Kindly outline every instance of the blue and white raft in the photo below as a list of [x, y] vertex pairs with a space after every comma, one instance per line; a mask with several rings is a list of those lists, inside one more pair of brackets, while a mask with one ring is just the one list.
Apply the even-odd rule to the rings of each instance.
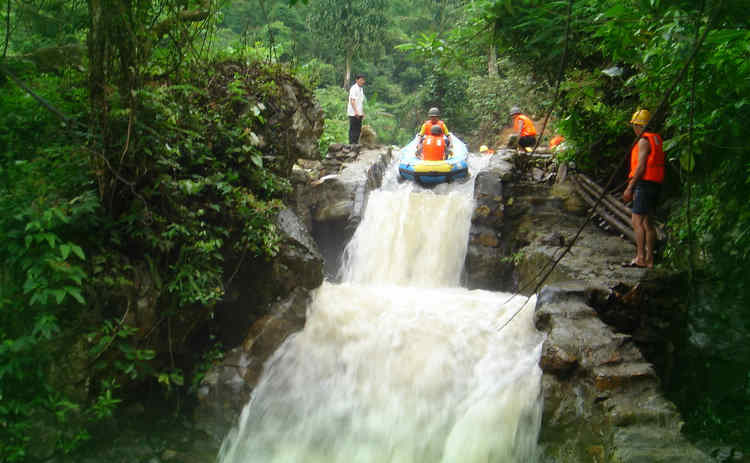
[[451, 150], [447, 159], [440, 161], [428, 161], [420, 159], [416, 155], [418, 136], [399, 151], [399, 174], [404, 179], [427, 185], [448, 182], [468, 177], [468, 150], [465, 144], [455, 136], [451, 134]]

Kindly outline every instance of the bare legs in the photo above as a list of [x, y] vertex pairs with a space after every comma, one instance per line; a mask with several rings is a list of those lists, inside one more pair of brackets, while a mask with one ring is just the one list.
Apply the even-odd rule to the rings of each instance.
[[633, 213], [631, 219], [636, 241], [636, 255], [633, 262], [638, 266], [644, 267], [653, 268], [653, 252], [656, 241], [656, 231], [648, 216]]

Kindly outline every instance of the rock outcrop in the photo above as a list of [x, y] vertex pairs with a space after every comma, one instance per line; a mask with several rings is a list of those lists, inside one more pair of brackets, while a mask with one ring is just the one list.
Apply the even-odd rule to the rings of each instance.
[[629, 335], [615, 332], [600, 320], [596, 311], [586, 303], [598, 289], [583, 284], [574, 283], [544, 287], [538, 296], [535, 312], [535, 322], [538, 329], [547, 334], [540, 363], [543, 370], [544, 417], [540, 442], [547, 457], [558, 463], [605, 462], [709, 462], [709, 458], [690, 444], [680, 433], [682, 421], [674, 405], [663, 397], [657, 376], [652, 365], [646, 361]]
[[206, 374], [198, 392], [199, 404], [195, 413], [195, 418], [199, 428], [208, 433], [215, 441], [220, 442], [232, 426], [236, 424], [239, 414], [249, 399], [251, 394], [261, 375], [264, 363], [277, 348], [293, 333], [302, 329], [304, 325], [306, 308], [310, 299], [310, 293], [302, 288], [295, 288], [289, 296], [273, 304], [266, 314], [257, 319], [250, 328], [242, 344], [230, 350], [220, 364], [216, 365]]
[[506, 215], [506, 206], [511, 199], [509, 195], [512, 184], [512, 168], [510, 151], [505, 150], [493, 155], [486, 169], [478, 173], [475, 179], [474, 194], [475, 204], [465, 265], [465, 280], [468, 287], [492, 290], [511, 290], [513, 263], [509, 257], [513, 251], [513, 243], [507, 236], [510, 232]]
[[276, 225], [282, 237], [277, 255], [270, 261], [258, 259], [237, 260], [227, 288], [226, 296], [215, 310], [218, 323], [220, 339], [226, 346], [235, 346], [241, 343], [254, 323], [268, 313], [270, 305], [281, 298], [285, 298], [295, 289], [299, 288], [309, 291], [319, 286], [323, 280], [323, 259], [313, 239], [303, 224], [291, 209], [285, 209], [277, 216]]
[[392, 147], [370, 147], [364, 148], [359, 145], [332, 144], [326, 157], [319, 163], [299, 162], [298, 174], [295, 178], [295, 191], [292, 203], [294, 208], [312, 234], [325, 257], [326, 267], [326, 275], [330, 278], [335, 278], [343, 250], [363, 216], [369, 192], [380, 186], [386, 169], [392, 158]]
[[[535, 319], [538, 329], [547, 334], [540, 363], [543, 373], [544, 415], [540, 441], [546, 459], [557, 463], [588, 462], [701, 462], [710, 460], [680, 434], [682, 422], [676, 407], [664, 397], [660, 379], [669, 364], [666, 337], [653, 336], [656, 326], [665, 335], [681, 322], [679, 310], [660, 311], [668, 301], [663, 288], [670, 285], [669, 276], [658, 271], [622, 267], [620, 263], [629, 261], [634, 251], [631, 243], [585, 222], [588, 209], [568, 182], [552, 184], [549, 174], [557, 169], [551, 164], [523, 179], [516, 170], [498, 169], [491, 162], [488, 177], [478, 174], [475, 185], [476, 210], [471, 232], [481, 236], [486, 228], [502, 237], [502, 244], [495, 245], [494, 241], [473, 238], [467, 258], [467, 281], [474, 287], [512, 291], [529, 294], [539, 291]], [[504, 161], [519, 164], [505, 154], [499, 154]]]

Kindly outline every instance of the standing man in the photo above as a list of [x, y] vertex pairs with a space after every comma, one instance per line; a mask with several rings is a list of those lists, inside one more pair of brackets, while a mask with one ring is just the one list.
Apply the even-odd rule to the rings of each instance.
[[643, 131], [651, 116], [648, 110], [642, 109], [635, 112], [632, 117], [630, 123], [636, 135], [639, 139], [631, 151], [630, 168], [628, 185], [623, 194], [623, 199], [627, 202], [633, 200], [631, 220], [636, 240], [636, 257], [625, 266], [653, 268], [653, 252], [656, 241], [656, 231], [652, 218], [656, 205], [665, 174], [665, 156], [663, 151], [661, 135]]
[[515, 106], [510, 109], [510, 116], [512, 119], [512, 124], [514, 132], [518, 135], [518, 145], [526, 151], [529, 152], [536, 143], [536, 131], [533, 123], [530, 118], [523, 114], [520, 108]]
[[365, 77], [362, 75], [356, 75], [355, 84], [350, 88], [348, 100], [347, 111], [349, 119], [349, 144], [358, 144], [362, 125], [362, 121], [364, 117], [364, 112], [363, 107], [365, 98], [363, 90], [363, 87], [365, 83]]

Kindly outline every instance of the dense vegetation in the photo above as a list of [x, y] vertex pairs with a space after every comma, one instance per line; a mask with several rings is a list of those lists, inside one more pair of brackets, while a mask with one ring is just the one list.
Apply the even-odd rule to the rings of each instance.
[[[278, 240], [271, 219], [288, 189], [288, 182], [267, 162], [252, 135], [265, 124], [263, 102], [278, 92], [275, 75], [293, 75], [314, 91], [326, 114], [326, 129], [320, 141], [322, 155], [329, 143], [346, 141], [345, 91], [352, 73], [367, 75], [366, 123], [374, 127], [381, 142], [401, 144], [410, 138], [429, 107], [439, 105], [450, 128], [474, 144], [494, 143], [513, 104], [540, 118], [554, 109], [550, 132], [565, 134], [570, 146], [563, 156], [603, 179], [616, 170], [624, 178], [624, 155], [633, 137], [626, 121], [637, 107], [655, 108], [665, 100], [653, 127], [664, 134], [670, 166], [662, 216], [668, 220], [669, 243], [661, 264], [686, 274], [691, 341], [682, 347], [688, 363], [671, 394], [684, 410], [692, 436], [750, 445], [750, 356], [748, 350], [750, 291], [750, 167], [742, 128], [750, 121], [750, 11], [739, 2], [674, 0], [458, 1], [312, 0], [294, 5], [284, 0], [239, 0], [218, 4], [208, 1], [6, 0], [0, 13], [0, 96], [0, 256], [4, 264], [0, 271], [0, 460], [15, 461], [26, 459], [33, 430], [55, 428], [52, 439], [58, 452], [72, 452], [90, 437], [90, 424], [111, 415], [131, 385], [150, 381], [161, 384], [166, 395], [176, 388], [186, 392], [201, 377], [200, 352], [182, 364], [150, 333], [138, 333], [128, 316], [136, 280], [152, 282], [163, 326], [173, 327], [187, 312], [210, 319], [213, 305], [223, 297], [224, 257], [229, 251], [273, 256]], [[700, 401], [689, 394], [706, 390]]]

